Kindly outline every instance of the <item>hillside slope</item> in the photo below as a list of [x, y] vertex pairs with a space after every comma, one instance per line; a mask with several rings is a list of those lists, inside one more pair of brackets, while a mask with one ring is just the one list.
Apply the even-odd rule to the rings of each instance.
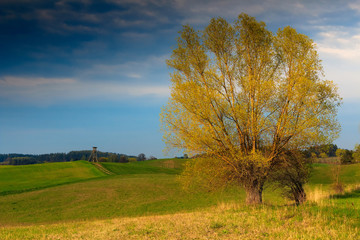
[[100, 171], [87, 161], [75, 161], [73, 162], [49, 163], [17, 166], [5, 165], [0, 165], [0, 195], [4, 195], [29, 191], [64, 184], [105, 176], [105, 174]]
[[[91, 221], [97, 219], [110, 219], [120, 217], [133, 217], [197, 211], [221, 204], [234, 203], [243, 205], [245, 194], [241, 188], [235, 187], [213, 193], [203, 192], [191, 193], [183, 191], [181, 186], [177, 179], [182, 165], [185, 160], [172, 159], [161, 160], [129, 163], [101, 163], [105, 168], [117, 174], [105, 176], [90, 163], [84, 162], [62, 163], [69, 167], [72, 171], [62, 165], [36, 165], [28, 166], [30, 170], [26, 178], [22, 176], [23, 189], [32, 189], [37, 186], [41, 188], [59, 180], [59, 175], [63, 181], [61, 186], [48, 187], [44, 189], [0, 196], [0, 226], [15, 226], [25, 224], [44, 224], [73, 221]], [[317, 164], [314, 167], [314, 173], [307, 187], [310, 192], [320, 186], [327, 192], [332, 181], [330, 172], [333, 165]], [[347, 185], [360, 184], [360, 164], [343, 166], [341, 177]], [[268, 188], [264, 192], [264, 206], [281, 207], [290, 203], [283, 199], [278, 191]], [[358, 194], [352, 195], [351, 194], [337, 200], [338, 207], [338, 213], [347, 215], [347, 206], [360, 206], [360, 201]], [[23, 166], [16, 166], [18, 173], [12, 175], [8, 174], [6, 181], [16, 183]], [[29, 184], [24, 188], [27, 179], [33, 179], [33, 186]], [[75, 179], [73, 171], [80, 167]], [[65, 172], [69, 173], [66, 178]], [[48, 181], [44, 180], [47, 175]]]

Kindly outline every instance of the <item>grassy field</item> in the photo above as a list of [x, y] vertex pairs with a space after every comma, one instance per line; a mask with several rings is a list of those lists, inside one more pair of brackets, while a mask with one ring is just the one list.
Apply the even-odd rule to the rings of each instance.
[[[289, 205], [281, 206], [274, 206], [264, 205], [257, 207], [248, 207], [238, 203], [220, 203], [215, 206], [204, 209], [200, 211], [141, 217], [133, 217], [111, 218], [104, 220], [92, 220], [28, 226], [15, 226], [1, 229], [0, 235], [1, 239], [105, 239], [233, 239], [360, 239], [360, 233], [359, 204], [360, 192], [358, 191], [350, 196], [343, 198], [332, 199], [320, 205], [314, 204], [308, 204], [298, 207]], [[357, 204], [351, 207], [347, 206], [346, 201], [352, 201], [357, 199]]]
[[140, 162], [130, 162], [125, 164], [111, 163], [105, 162], [101, 164], [110, 171], [118, 175], [135, 174], [156, 174], [160, 173], [173, 174], [180, 174], [182, 167], [182, 165], [185, 161], [181, 159], [166, 159], [162, 160], [156, 160]]
[[[213, 193], [187, 193], [182, 190], [177, 178], [180, 169], [173, 166], [181, 166], [180, 160], [160, 160], [122, 164], [116, 163], [103, 163], [104, 167], [117, 174], [110, 176], [69, 184], [57, 186], [40, 190], [8, 195], [0, 197], [0, 225], [5, 226], [21, 224], [44, 223], [53, 223], [61, 221], [71, 221], [132, 216], [141, 216], [189, 211], [216, 205], [220, 201], [230, 201], [244, 198], [244, 191], [235, 188]], [[167, 164], [167, 161], [173, 161], [178, 163]], [[163, 166], [171, 166], [169, 168]]]
[[[334, 181], [333, 169], [340, 165], [326, 164], [317, 163], [313, 165], [313, 171], [308, 184], [307, 183], [307, 188], [312, 189], [322, 187], [328, 189]], [[352, 164], [348, 165], [341, 165], [340, 176], [340, 181], [346, 186], [352, 186], [360, 184], [360, 164]]]
[[[47, 167], [56, 172], [56, 166], [60, 171], [71, 172], [77, 168], [86, 169], [94, 175], [77, 175], [78, 179], [68, 177], [68, 184], [50, 187], [40, 180], [33, 182], [44, 189], [0, 196], [0, 239], [360, 239], [360, 191], [355, 189], [360, 183], [360, 164], [342, 166], [341, 179], [346, 185], [349, 192], [343, 195], [331, 196], [330, 186], [333, 181], [331, 171], [332, 165], [314, 164], [314, 172], [309, 183], [306, 187], [310, 201], [302, 207], [296, 207], [282, 198], [278, 192], [270, 188], [264, 191], [264, 205], [257, 207], [248, 207], [243, 204], [245, 195], [242, 189], [232, 188], [214, 193], [188, 193], [183, 191], [177, 180], [178, 175], [185, 160], [179, 159], [166, 159], [141, 162], [133, 162], [124, 164], [114, 163], [103, 163], [104, 167], [118, 175], [105, 176], [87, 162], [62, 163], [49, 168], [50, 164], [12, 167], [13, 169], [27, 167]], [[63, 173], [56, 173], [54, 179], [63, 178]], [[46, 177], [47, 171], [37, 174], [39, 180], [42, 174]], [[18, 189], [32, 189], [31, 184]], [[7, 181], [11, 181], [11, 174], [7, 178], [1, 177]], [[69, 170], [60, 164], [69, 164]]]
[[105, 174], [96, 169], [93, 165], [86, 161], [73, 161], [75, 162], [57, 163], [51, 163], [28, 165], [19, 166], [1, 165], [0, 168], [0, 195], [4, 195], [29, 191], [64, 184], [105, 176]]

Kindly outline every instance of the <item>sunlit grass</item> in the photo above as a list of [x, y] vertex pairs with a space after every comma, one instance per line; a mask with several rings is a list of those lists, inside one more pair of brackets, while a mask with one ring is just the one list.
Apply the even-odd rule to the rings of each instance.
[[360, 235], [358, 218], [350, 215], [331, 207], [331, 202], [327, 206], [320, 207], [316, 205], [308, 204], [299, 207], [291, 206], [271, 206], [247, 207], [240, 203], [232, 202], [228, 203], [220, 203], [216, 206], [189, 213], [177, 213], [169, 215], [154, 215], [156, 216], [114, 218], [106, 220], [83, 221], [44, 225], [18, 227], [12, 227], [1, 229], [0, 238], [5, 239], [359, 239]]
[[40, 189], [47, 187], [70, 183], [93, 178], [106, 176], [87, 161], [74, 161], [76, 162], [52, 163], [38, 164], [30, 165], [16, 166], [0, 165], [0, 195], [4, 195]]
[[[192, 193], [184, 192], [176, 179], [185, 159], [167, 159], [141, 162], [123, 163], [104, 163], [105, 167], [119, 175], [105, 177], [22, 193], [0, 196], [0, 239], [359, 239], [360, 219], [360, 190], [357, 190], [360, 184], [360, 164], [342, 166], [341, 179], [345, 185], [346, 194], [336, 196], [330, 187], [333, 181], [331, 171], [332, 165], [314, 164], [314, 172], [306, 188], [309, 203], [298, 207], [281, 197], [280, 192], [269, 187], [264, 190], [264, 204], [257, 207], [249, 207], [244, 205], [245, 194], [243, 190], [235, 187], [213, 193], [204, 192]], [[91, 164], [78, 162], [90, 168], [94, 169]], [[63, 171], [60, 166], [59, 171]]]
[[102, 219], [118, 217], [164, 214], [196, 210], [215, 205], [220, 201], [233, 201], [237, 200], [242, 201], [244, 197], [244, 192], [237, 189], [231, 189], [214, 193], [189, 193], [182, 191], [181, 187], [177, 181], [176, 175], [172, 174], [134, 174], [130, 175], [121, 175], [54, 187], [36, 191], [4, 196], [0, 196], [0, 225], [7, 225], [40, 223], [49, 223], [61, 221], [70, 221], [90, 219]]
[[[138, 162], [120, 163], [112, 163], [108, 162], [102, 163], [103, 166], [110, 171], [118, 175], [135, 174], [154, 174], [161, 173], [172, 174], [176, 174], [180, 173], [181, 169], [179, 168], [171, 167], [167, 167], [171, 164], [166, 165], [166, 162], [170, 162], [171, 160], [167, 160], [169, 161], [160, 161], [152, 162], [154, 161]], [[175, 166], [175, 163], [174, 163], [170, 166]]]

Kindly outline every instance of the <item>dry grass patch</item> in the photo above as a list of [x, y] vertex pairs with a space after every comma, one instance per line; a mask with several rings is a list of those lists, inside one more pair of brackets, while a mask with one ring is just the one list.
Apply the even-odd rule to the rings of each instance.
[[222, 239], [359, 239], [360, 235], [358, 228], [351, 227], [352, 219], [337, 219], [320, 209], [314, 211], [314, 206], [309, 205], [301, 207], [288, 206], [280, 207], [263, 206], [255, 207], [247, 207], [240, 204], [222, 204], [204, 211], [189, 213], [182, 213], [170, 215], [140, 217], [132, 218], [117, 218], [109, 220], [87, 221], [36, 226], [4, 228], [0, 230], [0, 239], [107, 239]]
[[336, 193], [336, 191], [332, 189], [328, 186], [318, 185], [311, 189], [308, 188], [306, 191], [307, 195], [307, 199], [309, 202], [316, 203], [316, 204], [321, 206], [326, 205], [329, 203], [329, 199], [330, 199], [334, 196], [344, 195], [360, 189], [360, 184], [349, 184], [344, 186], [344, 192], [341, 194]]

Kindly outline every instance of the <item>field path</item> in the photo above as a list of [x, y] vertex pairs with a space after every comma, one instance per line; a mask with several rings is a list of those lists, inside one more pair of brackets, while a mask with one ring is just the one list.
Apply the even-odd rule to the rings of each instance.
[[96, 162], [92, 162], [93, 165], [99, 170], [104, 173], [108, 175], [114, 175], [116, 174], [103, 167], [100, 163]]

